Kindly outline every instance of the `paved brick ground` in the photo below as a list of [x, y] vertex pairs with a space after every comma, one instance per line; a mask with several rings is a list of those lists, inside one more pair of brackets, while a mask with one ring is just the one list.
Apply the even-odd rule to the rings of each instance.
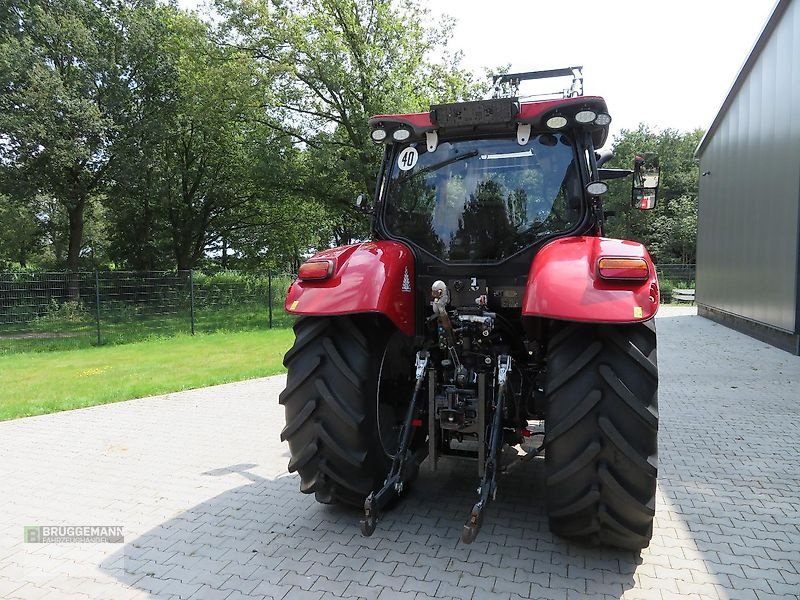
[[[503, 483], [477, 542], [465, 547], [456, 541], [474, 497], [475, 477], [471, 467], [447, 467], [436, 473], [423, 470], [415, 492], [380, 524], [373, 538], [360, 537], [356, 512], [322, 506], [298, 492], [298, 478], [286, 474], [287, 450], [277, 439], [284, 419], [276, 400], [284, 379], [277, 377], [63, 413], [0, 423], [0, 598], [287, 598], [533, 598], [748, 598], [799, 597], [800, 579], [800, 359], [693, 315], [692, 308], [666, 309], [659, 318], [661, 381], [661, 457], [655, 537], [642, 555], [572, 545], [553, 537], [548, 531], [542, 503], [542, 465], [534, 463]], [[24, 525], [103, 524], [125, 526], [125, 545], [22, 544]]]

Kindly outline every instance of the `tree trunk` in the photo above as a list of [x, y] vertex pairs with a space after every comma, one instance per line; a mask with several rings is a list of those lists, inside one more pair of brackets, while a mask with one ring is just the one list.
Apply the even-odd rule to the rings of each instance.
[[26, 268], [27, 264], [28, 249], [26, 246], [26, 242], [21, 242], [17, 255], [18, 263], [22, 269]]
[[84, 226], [84, 213], [86, 202], [86, 197], [78, 199], [74, 205], [67, 207], [69, 223], [69, 236], [67, 260], [67, 269], [70, 274], [68, 278], [68, 299], [77, 301], [80, 299], [79, 288], [79, 278], [77, 275], [79, 268], [80, 254], [82, 247], [82, 241]]
[[179, 249], [176, 253], [175, 260], [176, 258], [176, 267], [178, 271], [187, 271], [193, 269], [194, 263], [191, 256], [191, 252], [187, 250], [183, 249]]
[[[152, 218], [152, 213], [150, 205], [149, 197], [145, 196], [144, 200], [142, 225], [140, 231], [140, 236], [137, 242], [142, 252], [142, 256], [139, 260], [139, 266], [140, 270], [150, 271], [154, 270], [155, 262], [155, 255], [156, 251], [151, 242]], [[148, 190], [150, 187], [150, 176], [148, 173]]]
[[68, 208], [69, 228], [69, 236], [67, 260], [67, 268], [71, 271], [78, 271], [79, 267], [80, 254], [82, 247], [82, 241], [84, 225], [84, 219], [85, 199], [82, 198], [76, 202], [74, 206]]

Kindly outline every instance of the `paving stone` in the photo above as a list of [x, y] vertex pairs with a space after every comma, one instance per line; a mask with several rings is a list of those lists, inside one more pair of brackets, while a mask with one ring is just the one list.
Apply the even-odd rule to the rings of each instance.
[[213, 588], [207, 585], [202, 585], [189, 597], [192, 599], [217, 600], [226, 600], [231, 595], [232, 591]]
[[791, 596], [797, 597], [800, 593], [800, 589], [797, 585], [793, 584], [788, 584], [776, 582], [770, 582], [770, 586], [773, 592], [778, 595]]
[[388, 588], [384, 588], [378, 596], [378, 600], [415, 600], [417, 593], [415, 592], [399, 592]]
[[496, 580], [492, 577], [473, 575], [466, 573], [462, 573], [458, 585], [462, 587], [473, 587], [479, 590], [482, 590], [489, 593], [493, 588]]
[[320, 600], [324, 592], [318, 591], [309, 591], [297, 588], [293, 588], [284, 596], [283, 600]]
[[366, 586], [374, 574], [372, 571], [356, 571], [348, 567], [344, 567], [336, 579], [337, 581], [354, 582]]
[[349, 584], [348, 582], [338, 581], [326, 578], [327, 577], [322, 576], [316, 578], [311, 588], [312, 590], [317, 591], [330, 592], [340, 597], [345, 591]]
[[375, 573], [368, 584], [373, 587], [384, 588], [400, 591], [407, 578], [403, 576], [387, 575], [380, 573]]
[[415, 592], [424, 594], [432, 596], [435, 596], [440, 585], [440, 582], [432, 581], [419, 580], [409, 577], [404, 582], [400, 591], [411, 591]]
[[317, 576], [307, 576], [291, 572], [287, 572], [279, 583], [283, 585], [287, 585], [291, 588], [299, 588], [306, 591], [311, 589], [318, 578]]
[[351, 582], [346, 589], [344, 593], [344, 597], [353, 597], [364, 598], [370, 600], [376, 600], [382, 591], [382, 588], [365, 586], [354, 582]]
[[716, 585], [717, 594], [721, 599], [732, 600], [759, 600], [758, 594], [755, 590], [749, 589], [733, 589], [726, 586]]
[[529, 582], [516, 582], [512, 580], [497, 578], [494, 587], [493, 591], [498, 592], [503, 592], [513, 594], [517, 594], [523, 597], [527, 597], [530, 593], [531, 585]]

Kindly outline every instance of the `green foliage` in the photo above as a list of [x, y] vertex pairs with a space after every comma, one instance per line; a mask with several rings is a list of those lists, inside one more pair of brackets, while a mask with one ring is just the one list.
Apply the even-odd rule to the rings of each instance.
[[[12, 262], [15, 267], [26, 268], [28, 261], [40, 252], [44, 244], [44, 238], [45, 232], [44, 225], [37, 212], [37, 206], [35, 202], [21, 198], [13, 200], [8, 196], [0, 195], [0, 268], [11, 268]], [[3, 260], [9, 261], [7, 265], [3, 266]]]
[[678, 289], [691, 289], [695, 288], [695, 284], [694, 280], [684, 281], [676, 281], [671, 279], [659, 277], [659, 286], [661, 294], [661, 299], [662, 303], [670, 303], [675, 302], [673, 299], [673, 290]]
[[460, 66], [460, 55], [447, 53], [446, 43], [453, 23], [431, 24], [430, 13], [413, 0], [394, 2], [390, 0], [288, 0], [278, 3], [261, 3], [218, 0], [217, 7], [225, 17], [223, 34], [253, 52], [265, 77], [271, 81], [266, 123], [277, 131], [284, 132], [310, 150], [304, 154], [304, 188], [327, 209], [329, 230], [335, 243], [347, 243], [366, 234], [365, 219], [351, 206], [358, 193], [372, 193], [381, 150], [370, 141], [367, 119], [374, 114], [426, 110], [431, 103], [479, 97], [487, 88]]
[[614, 158], [605, 166], [631, 169], [636, 152], [653, 152], [658, 155], [661, 168], [661, 177], [657, 208], [650, 211], [641, 211], [630, 207], [630, 178], [612, 181], [604, 202], [606, 210], [616, 211], [616, 216], [610, 218], [607, 225], [607, 234], [612, 237], [635, 240], [644, 243], [657, 263], [695, 263], [696, 257], [698, 166], [694, 159], [693, 154], [703, 134], [702, 130], [683, 133], [670, 129], [657, 132], [642, 124], [637, 130], [623, 130], [613, 143]]
[[115, 144], [125, 133], [130, 121], [129, 109], [137, 65], [129, 44], [129, 14], [153, 8], [153, 3], [139, 2], [134, 6], [124, 3], [77, 0], [20, 0], [0, 13], [0, 133], [5, 142], [0, 147], [3, 185], [17, 196], [30, 197], [39, 194], [56, 199], [66, 214], [68, 237], [66, 253], [67, 268], [77, 270], [83, 245], [85, 212], [90, 201], [103, 192], [108, 182], [109, 169], [116, 161]]
[[91, 324], [94, 319], [90, 312], [88, 311], [81, 301], [69, 300], [60, 304], [56, 299], [51, 299], [46, 312], [42, 315], [35, 318], [33, 324], [33, 329], [46, 329], [54, 325], [62, 329], [77, 326]]
[[[0, 266], [91, 269], [96, 266], [136, 270], [222, 268], [295, 270], [306, 255], [319, 248], [366, 238], [368, 219], [352, 205], [358, 193], [372, 194], [382, 146], [371, 144], [368, 122], [370, 115], [427, 110], [429, 104], [482, 97], [489, 83], [463, 68], [460, 54], [446, 47], [454, 22], [446, 18], [437, 23], [418, 0], [216, 0], [219, 17], [213, 23], [161, 0], [16, 0], [0, 10]], [[616, 166], [629, 167], [636, 151], [658, 151], [662, 161], [662, 186], [658, 208], [650, 214], [629, 210], [628, 182], [613, 182], [605, 208], [619, 212], [608, 224], [608, 234], [644, 241], [660, 262], [693, 262], [695, 251], [697, 168], [691, 156], [702, 132], [653, 131], [644, 125], [615, 139]]]

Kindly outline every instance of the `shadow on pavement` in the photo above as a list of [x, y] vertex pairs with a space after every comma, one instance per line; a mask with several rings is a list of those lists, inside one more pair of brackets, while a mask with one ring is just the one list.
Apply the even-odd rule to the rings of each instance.
[[375, 597], [385, 588], [422, 591], [439, 598], [502, 598], [514, 593], [533, 598], [565, 598], [568, 590], [594, 598], [617, 598], [635, 585], [634, 574], [641, 559], [638, 553], [584, 547], [564, 542], [549, 533], [543, 505], [543, 463], [538, 460], [502, 478], [496, 502], [490, 507], [478, 539], [468, 547], [459, 542], [461, 528], [476, 497], [477, 475], [473, 463], [441, 463], [438, 473], [424, 467], [410, 493], [380, 523], [372, 538], [361, 537], [358, 510], [321, 505], [298, 491], [299, 479], [292, 475], [269, 480], [248, 471], [255, 465], [236, 465], [207, 472], [205, 476], [243, 477], [248, 481], [181, 514], [132, 541], [102, 563], [101, 569], [124, 583], [159, 597], [173, 596], [207, 598], [233, 590], [254, 596], [283, 597], [292, 587], [330, 592], [337, 596]]

